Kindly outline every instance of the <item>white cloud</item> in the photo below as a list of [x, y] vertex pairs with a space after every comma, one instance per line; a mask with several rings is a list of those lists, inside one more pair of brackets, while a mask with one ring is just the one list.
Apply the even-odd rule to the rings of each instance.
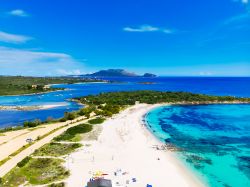
[[245, 21], [250, 19], [250, 14], [248, 11], [247, 13], [239, 14], [230, 18], [223, 23], [228, 24], [236, 22]]
[[79, 75], [83, 74], [80, 69], [68, 70], [62, 69], [58, 69], [56, 70], [59, 74], [64, 75]]
[[244, 4], [248, 4], [249, 0], [231, 0], [234, 2], [239, 2]]
[[0, 75], [37, 75], [46, 76], [44, 75], [50, 76], [83, 73], [80, 71], [84, 68], [84, 64], [81, 62], [76, 60], [68, 54], [62, 53], [43, 52], [21, 49], [10, 48], [4, 47], [0, 47]]
[[123, 30], [127, 32], [162, 32], [168, 34], [174, 33], [173, 32], [173, 30], [167, 29], [165, 29], [149, 25], [140, 25], [142, 26], [134, 27], [124, 27]]
[[13, 10], [7, 13], [10, 14], [8, 15], [23, 17], [27, 17], [28, 15], [24, 10], [18, 9], [14, 9], [16, 10]]
[[210, 76], [214, 74], [211, 72], [199, 72], [199, 75], [202, 76]]
[[148, 25], [142, 25], [138, 27], [133, 27], [135, 28], [131, 27], [126, 27], [122, 30], [129, 32], [151, 32], [158, 31], [159, 29], [159, 28]]
[[248, 2], [248, 0], [242, 0], [242, 3], [247, 4]]
[[20, 43], [24, 43], [27, 42], [27, 41], [32, 39], [32, 38], [27, 36], [21, 35], [11, 34], [6, 32], [0, 31], [0, 42], [12, 43], [16, 43], [16, 44]]

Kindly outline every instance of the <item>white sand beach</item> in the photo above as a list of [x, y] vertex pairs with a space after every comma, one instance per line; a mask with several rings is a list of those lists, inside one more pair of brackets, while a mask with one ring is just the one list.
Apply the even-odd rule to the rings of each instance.
[[61, 102], [61, 103], [52, 104], [38, 105], [22, 106], [0, 106], [0, 110], [24, 110], [28, 111], [37, 110], [43, 110], [55, 108], [59, 107], [66, 106], [69, 104], [65, 102]]
[[[125, 110], [102, 124], [103, 129], [98, 138], [98, 140], [83, 140], [82, 142], [85, 146], [76, 152], [69, 155], [65, 166], [70, 170], [71, 174], [69, 178], [66, 181], [67, 186], [81, 187], [86, 186], [87, 182], [93, 175], [97, 171], [101, 171], [107, 174], [105, 178], [113, 180], [113, 186], [123, 186], [146, 187], [147, 183], [155, 187], [191, 187], [206, 186], [200, 181], [175, 158], [171, 152], [160, 150], [153, 148], [156, 145], [162, 145], [145, 127], [142, 122], [143, 115], [153, 108], [160, 105], [154, 105], [138, 104]], [[136, 182], [132, 182], [131, 178], [135, 178]], [[114, 171], [118, 171], [116, 176], [114, 175]]]

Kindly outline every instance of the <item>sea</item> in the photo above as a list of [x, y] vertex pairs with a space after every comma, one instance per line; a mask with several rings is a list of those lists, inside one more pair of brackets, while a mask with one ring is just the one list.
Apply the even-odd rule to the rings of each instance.
[[[214, 104], [212, 105], [176, 105], [160, 107], [153, 110], [148, 113], [145, 118], [149, 129], [158, 139], [167, 145], [175, 148], [174, 151], [178, 158], [209, 186], [214, 187], [246, 187], [250, 186], [250, 104]], [[27, 106], [50, 105], [61, 105], [54, 108], [40, 110], [24, 111], [0, 110], [0, 128], [22, 125], [24, 121], [37, 119], [46, 120], [48, 117], [53, 118], [59, 118], [63, 116], [65, 112], [77, 110], [83, 106], [75, 102], [70, 101], [71, 98], [107, 92], [122, 91], [145, 90], [168, 91], [181, 91], [213, 95], [244, 97], [250, 97], [250, 77], [158, 77], [154, 78], [133, 77], [129, 78], [102, 78], [113, 82], [111, 83], [85, 83], [53, 85], [56, 88], [66, 88], [65, 90], [39, 94], [15, 96], [0, 96], [0, 106]], [[151, 84], [145, 84], [147, 82]]]

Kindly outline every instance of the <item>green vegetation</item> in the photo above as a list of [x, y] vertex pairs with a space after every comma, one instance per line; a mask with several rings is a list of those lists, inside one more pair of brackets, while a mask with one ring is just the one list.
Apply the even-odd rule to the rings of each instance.
[[33, 77], [13, 76], [0, 76], [0, 95], [14, 95], [27, 94], [38, 93], [48, 91], [61, 90], [57, 88], [53, 88], [45, 87], [45, 85], [54, 84], [70, 84], [82, 82], [91, 82], [102, 81], [100, 80], [94, 79], [66, 77]]
[[171, 92], [149, 91], [134, 91], [132, 92], [116, 92], [102, 93], [98, 95], [90, 95], [85, 97], [79, 98], [78, 99], [81, 103], [86, 104], [90, 104], [95, 105], [99, 107], [102, 105], [111, 106], [108, 108], [111, 108], [115, 106], [121, 106], [134, 105], [136, 101], [140, 102], [141, 103], [153, 104], [160, 103], [168, 103], [173, 102], [171, 103], [182, 102], [218, 102], [227, 102], [225, 101], [232, 102], [234, 101], [239, 102], [250, 102], [250, 98], [238, 98], [230, 96], [215, 96], [200, 94], [196, 94], [185, 92]]
[[34, 152], [33, 156], [55, 156], [55, 157], [59, 156], [63, 156], [68, 154], [74, 151], [82, 146], [81, 144], [77, 143], [70, 144], [54, 143], [53, 142], [48, 144], [47, 144], [42, 147]]
[[94, 111], [96, 115], [104, 116], [106, 117], [110, 117], [114, 114], [116, 114], [120, 112], [120, 111], [123, 107], [118, 105], [104, 104], [105, 105], [100, 105], [96, 108], [98, 109]]
[[60, 122], [64, 122], [68, 120], [72, 120], [76, 118], [77, 117], [78, 117], [76, 113], [74, 112], [65, 112], [64, 115], [64, 117], [60, 119]]
[[61, 183], [54, 183], [47, 186], [49, 187], [65, 187], [65, 183], [63, 182], [59, 182]]
[[23, 167], [24, 166], [30, 161], [31, 157], [25, 157], [23, 160], [18, 163], [17, 164], [18, 167]]
[[95, 107], [93, 106], [89, 106], [84, 108], [83, 108], [78, 111], [78, 115], [82, 116], [86, 116], [84, 117], [89, 118], [91, 113], [94, 111], [95, 111]]
[[105, 120], [105, 118], [102, 118], [98, 117], [100, 118], [91, 119], [87, 122], [90, 124], [100, 124], [104, 122]]
[[42, 123], [41, 120], [37, 119], [33, 120], [35, 121], [25, 121], [23, 125], [25, 127], [36, 127]]
[[8, 127], [0, 129], [0, 133], [2, 133], [10, 131], [14, 131], [24, 129], [24, 127], [22, 126], [17, 126], [13, 127]]
[[64, 179], [65, 177], [69, 176], [69, 171], [65, 170], [65, 169], [62, 165], [63, 161], [59, 159], [41, 158], [32, 158], [26, 163], [22, 167], [18, 167], [18, 166], [13, 169], [6, 175], [2, 178], [2, 182], [1, 186], [6, 187], [14, 186], [12, 187], [18, 186], [22, 184], [26, 181], [27, 181], [31, 184], [36, 185], [40, 185], [49, 183]]
[[86, 124], [81, 124], [76, 126], [75, 126], [68, 129], [62, 134], [54, 138], [54, 141], [70, 141], [74, 142], [82, 140], [81, 139], [81, 134], [89, 132], [92, 130], [92, 125]]

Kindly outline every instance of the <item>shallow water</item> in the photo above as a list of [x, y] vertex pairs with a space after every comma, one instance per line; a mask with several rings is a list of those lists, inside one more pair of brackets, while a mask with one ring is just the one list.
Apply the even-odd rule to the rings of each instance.
[[173, 146], [177, 149], [176, 153], [184, 163], [194, 171], [207, 183], [212, 187], [246, 187], [250, 186], [250, 105], [246, 104], [240, 104], [226, 105], [185, 105], [167, 106], [158, 108], [151, 111], [145, 118], [150, 129], [156, 137], [171, 147]]
[[[103, 78], [106, 79], [120, 81], [124, 83], [115, 83], [111, 84], [99, 83], [88, 83], [68, 85], [56, 85], [53, 87], [58, 87], [67, 88], [67, 90], [33, 95], [13, 96], [0, 96], [0, 105], [9, 106], [27, 106], [38, 105], [59, 104], [63, 103], [66, 105], [50, 109], [30, 111], [6, 111], [0, 110], [0, 128], [10, 126], [22, 125], [25, 120], [32, 120], [38, 118], [44, 121], [48, 116], [58, 118], [63, 116], [64, 112], [76, 110], [83, 106], [81, 106], [73, 102], [69, 102], [68, 99], [71, 98], [83, 96], [91, 94], [97, 94], [102, 92], [119, 91], [142, 90], [174, 91], [187, 91], [195, 93], [200, 93], [216, 95], [230, 95], [244, 97], [250, 96], [250, 85], [250, 78], [232, 78], [186, 77], [168, 77], [146, 78]], [[154, 82], [154, 84], [138, 84], [138, 82]]]

